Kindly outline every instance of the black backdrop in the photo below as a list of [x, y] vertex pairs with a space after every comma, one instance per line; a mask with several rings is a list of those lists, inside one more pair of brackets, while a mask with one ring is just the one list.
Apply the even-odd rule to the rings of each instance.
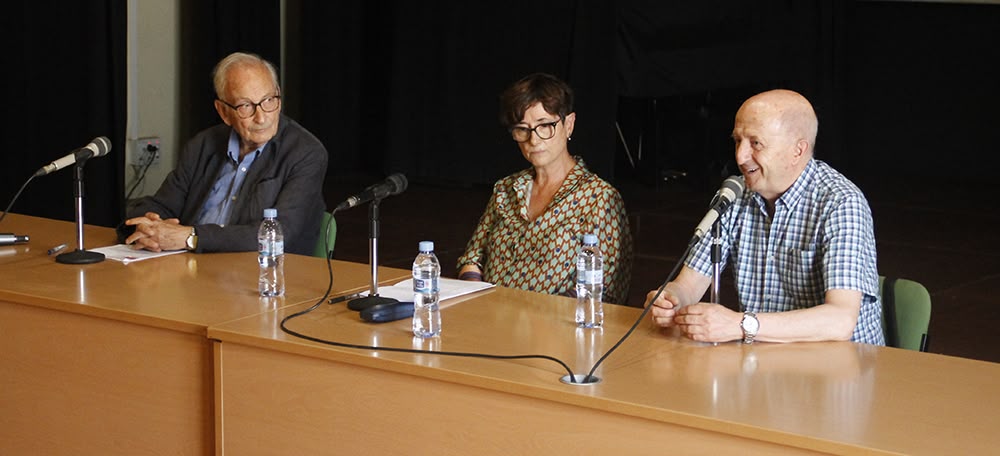
[[[84, 2], [26, 1], [5, 3], [0, 18], [0, 29], [4, 35], [3, 133], [0, 137], [0, 153], [4, 159], [0, 171], [0, 203], [5, 209], [20, 186], [39, 168], [87, 144], [97, 136], [106, 136], [112, 140], [112, 149], [108, 156], [88, 161], [85, 166], [85, 192], [84, 217], [86, 222], [107, 225], [120, 217], [124, 169], [123, 139], [125, 128], [125, 56], [126, 14], [124, 1], [97, 0]], [[67, 169], [32, 180], [11, 211], [66, 220], [74, 220], [73, 171]]]
[[[566, 79], [576, 89], [578, 122], [571, 149], [606, 179], [655, 181], [665, 169], [676, 168], [711, 177], [732, 155], [728, 137], [734, 112], [745, 96], [770, 87], [789, 87], [803, 92], [814, 102], [821, 121], [818, 155], [852, 176], [908, 176], [958, 180], [990, 177], [996, 148], [991, 134], [1000, 122], [998, 73], [1000, 6], [956, 3], [764, 0], [752, 2], [721, 0], [684, 3], [647, 0], [581, 2], [568, 0], [523, 4], [504, 2], [399, 2], [286, 0], [285, 109], [321, 138], [331, 152], [330, 176], [405, 172], [412, 181], [464, 185], [488, 183], [526, 165], [496, 119], [496, 96], [505, 85], [532, 71], [548, 71]], [[125, 87], [125, 0], [68, 3], [24, 1], [7, 4], [2, 22], [8, 59], [0, 195], [5, 204], [24, 180], [39, 167], [102, 134], [114, 139], [112, 155], [87, 164], [87, 222], [114, 226], [120, 218], [124, 169]], [[280, 65], [281, 8], [277, 0], [181, 0], [181, 138], [216, 123], [209, 70], [220, 57], [235, 50], [256, 52]], [[66, 171], [33, 181], [13, 211], [69, 220], [73, 218], [71, 173]], [[635, 164], [625, 161], [615, 122], [631, 146], [643, 132], [647, 157]]]
[[526, 166], [517, 149], [497, 121], [497, 94], [507, 85], [530, 72], [546, 71], [564, 78], [577, 90], [577, 128], [570, 151], [583, 156], [593, 168], [610, 174], [615, 143], [612, 129], [615, 99], [613, 55], [614, 10], [607, 1], [588, 2], [554, 1], [512, 5], [506, 2], [424, 2], [302, 1], [300, 11], [301, 67], [301, 121], [314, 131], [336, 156], [331, 165], [333, 174], [360, 170], [372, 172], [405, 172], [412, 180], [448, 183], [492, 182], [503, 173]]

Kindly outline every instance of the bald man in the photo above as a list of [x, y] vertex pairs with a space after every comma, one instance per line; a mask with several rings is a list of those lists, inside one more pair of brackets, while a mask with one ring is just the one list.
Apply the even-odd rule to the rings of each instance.
[[824, 162], [812, 158], [819, 123], [811, 105], [801, 94], [786, 90], [773, 90], [750, 97], [737, 112], [733, 133], [735, 156], [748, 189], [719, 220], [724, 264], [732, 267], [742, 313], [714, 303], [699, 302], [711, 283], [711, 236], [706, 236], [694, 248], [680, 273], [654, 302], [655, 290], [648, 293], [647, 300], [653, 320], [662, 327], [678, 326], [682, 335], [700, 342], [723, 342], [731, 340], [781, 342], [843, 340], [884, 345], [872, 218], [866, 198], [855, 185]]

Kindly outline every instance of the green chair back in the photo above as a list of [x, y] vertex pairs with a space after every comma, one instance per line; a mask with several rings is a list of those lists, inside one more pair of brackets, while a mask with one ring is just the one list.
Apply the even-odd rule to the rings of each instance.
[[332, 258], [337, 234], [337, 226], [336, 221], [332, 214], [328, 212], [324, 212], [320, 229], [320, 236], [318, 237], [316, 245], [314, 249], [313, 256], [321, 258]]
[[931, 299], [929, 293], [924, 286], [915, 281], [898, 278], [887, 278], [880, 275], [880, 286], [883, 311], [883, 327], [886, 338], [886, 345], [894, 347], [926, 352], [929, 338], [928, 332], [931, 315]]

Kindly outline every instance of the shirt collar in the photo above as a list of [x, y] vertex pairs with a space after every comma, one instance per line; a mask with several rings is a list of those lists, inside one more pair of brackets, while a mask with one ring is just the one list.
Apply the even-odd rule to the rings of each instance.
[[[580, 156], [574, 156], [576, 163], [562, 183], [550, 203], [550, 205], [563, 199], [572, 194], [578, 186], [585, 178], [588, 172], [585, 162]], [[514, 180], [513, 187], [519, 195], [525, 203], [529, 197], [535, 173], [534, 168], [528, 168], [520, 173]], [[527, 218], [527, 205], [525, 204], [520, 210], [522, 217]]]
[[[236, 163], [240, 163], [239, 153], [240, 149], [240, 139], [235, 129], [231, 129], [227, 149], [227, 156]], [[255, 157], [259, 156], [260, 152], [266, 148], [270, 141], [267, 141], [254, 151]]]
[[780, 196], [777, 201], [787, 207], [793, 207], [797, 204], [812, 186], [812, 182], [816, 171], [815, 160], [810, 158], [804, 170], [789, 189]]
[[[575, 187], [578, 182], [587, 174], [587, 167], [581, 156], [573, 156], [576, 163], [567, 175], [556, 194], [557, 199], [561, 194], [570, 190]], [[529, 168], [517, 177], [515, 185], [522, 188], [526, 188], [535, 177], [535, 172], [534, 168]]]

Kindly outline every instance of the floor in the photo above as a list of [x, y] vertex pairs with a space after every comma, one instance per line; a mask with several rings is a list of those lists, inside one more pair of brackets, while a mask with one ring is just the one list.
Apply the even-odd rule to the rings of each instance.
[[[880, 274], [912, 279], [924, 284], [932, 295], [933, 307], [929, 344], [930, 352], [1000, 363], [1000, 344], [990, 338], [1000, 325], [1000, 309], [990, 290], [1000, 286], [1000, 230], [1000, 214], [986, 209], [987, 184], [908, 178], [893, 180], [854, 178], [869, 200], [875, 222]], [[409, 269], [420, 240], [434, 240], [445, 277], [455, 277], [455, 263], [477, 222], [490, 194], [489, 186], [463, 187], [411, 184], [404, 193], [384, 199], [379, 206], [380, 226], [378, 257], [379, 265]], [[691, 233], [704, 214], [715, 188], [685, 182], [684, 177], [650, 185], [623, 178], [616, 183], [626, 203], [637, 244], [628, 306], [642, 306], [646, 292], [659, 286], [681, 256]], [[367, 263], [369, 258], [369, 206], [361, 206], [337, 213], [338, 235], [334, 258]], [[382, 177], [350, 176], [328, 180], [326, 191], [328, 207], [333, 207]], [[736, 300], [730, 281], [724, 281], [721, 295], [725, 304]]]

